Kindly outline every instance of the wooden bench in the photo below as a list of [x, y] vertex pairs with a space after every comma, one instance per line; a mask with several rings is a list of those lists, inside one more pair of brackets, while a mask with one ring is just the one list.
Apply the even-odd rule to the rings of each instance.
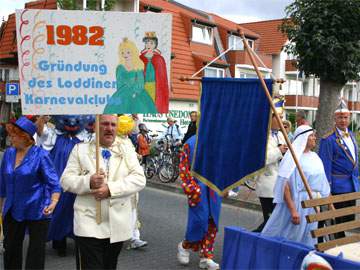
[[[322, 198], [302, 201], [302, 208], [309, 208], [320, 209], [320, 205], [321, 206], [329, 205], [328, 210], [317, 211], [317, 213], [306, 216], [307, 222], [310, 223], [331, 220], [338, 217], [341, 217], [360, 213], [360, 206], [353, 206], [344, 208], [336, 209], [333, 206], [334, 203], [356, 200], [360, 199], [360, 192], [356, 192], [344, 194], [331, 196], [326, 198]], [[313, 238], [318, 237], [329, 236], [331, 240], [331, 237], [333, 234], [344, 231], [357, 231], [360, 227], [360, 220], [351, 221], [339, 224], [335, 224], [327, 226], [323, 228], [319, 228], [312, 231], [311, 232]], [[358, 242], [360, 241], [360, 233], [354, 233], [354, 234], [347, 236], [343, 238], [332, 240], [325, 242], [316, 244], [315, 247], [318, 251], [324, 251], [330, 249], [334, 247], [348, 244]]]

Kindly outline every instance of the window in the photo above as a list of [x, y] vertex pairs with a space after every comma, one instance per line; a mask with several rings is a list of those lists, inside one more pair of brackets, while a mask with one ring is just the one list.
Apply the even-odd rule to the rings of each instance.
[[242, 40], [239, 36], [231, 35], [229, 37], [228, 47], [230, 47], [228, 48], [232, 47], [232, 50], [244, 50], [244, 45]]
[[255, 44], [254, 40], [250, 39], [247, 39], [248, 43], [250, 48], [254, 49], [254, 44]]
[[10, 71], [9, 69], [5, 69], [4, 72], [4, 81], [7, 82], [9, 81], [9, 77]]
[[206, 69], [205, 67], [204, 73], [204, 77], [225, 77], [225, 70], [220, 68], [208, 67]]
[[198, 24], [192, 26], [192, 41], [203, 43], [211, 45], [212, 44], [213, 36], [213, 29], [212, 27]]
[[[232, 50], [244, 50], [244, 45], [242, 40], [241, 37], [234, 35], [230, 35], [228, 44], [229, 48], [232, 46]], [[248, 43], [250, 48], [254, 49], [254, 44], [255, 44], [254, 40], [247, 38]]]
[[255, 73], [249, 72], [241, 72], [239, 76], [241, 77], [239, 78], [258, 78], [257, 74], [254, 72]]
[[145, 5], [144, 8], [145, 11], [148, 12], [156, 13], [160, 13], [163, 9], [159, 7], [147, 5]]

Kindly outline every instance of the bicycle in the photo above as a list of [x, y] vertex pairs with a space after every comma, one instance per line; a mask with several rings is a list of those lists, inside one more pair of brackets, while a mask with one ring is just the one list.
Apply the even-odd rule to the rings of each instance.
[[170, 182], [173, 178], [175, 173], [175, 169], [171, 161], [171, 154], [169, 150], [169, 143], [166, 137], [160, 140], [155, 143], [154, 148], [155, 154], [147, 159], [144, 170], [145, 175], [149, 180], [156, 175], [158, 175], [161, 182], [166, 183]]

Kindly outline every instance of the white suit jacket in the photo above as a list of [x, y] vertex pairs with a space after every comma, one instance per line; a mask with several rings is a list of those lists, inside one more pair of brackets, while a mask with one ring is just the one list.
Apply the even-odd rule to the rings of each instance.
[[272, 198], [274, 197], [273, 192], [274, 187], [277, 179], [278, 174], [279, 162], [282, 158], [282, 154], [278, 147], [278, 144], [285, 144], [285, 140], [283, 135], [279, 130], [278, 135], [278, 140], [272, 136], [270, 131], [267, 147], [267, 152], [265, 169], [264, 173], [258, 176], [256, 182], [256, 193], [258, 197]]
[[109, 162], [108, 171], [100, 153], [100, 168], [109, 173], [106, 181], [112, 196], [101, 201], [102, 224], [96, 224], [96, 201], [91, 193], [90, 186], [90, 176], [96, 172], [96, 164], [95, 141], [88, 143], [79, 143], [73, 148], [66, 167], [61, 178], [61, 184], [64, 190], [70, 192], [77, 194], [74, 206], [74, 234], [77, 236], [88, 237], [92, 237], [100, 239], [109, 238], [111, 243], [123, 241], [130, 239], [132, 235], [131, 212], [131, 197], [145, 187], [146, 181], [142, 168], [139, 163], [133, 146], [122, 139], [117, 138], [113, 145], [109, 148], [111, 155]]

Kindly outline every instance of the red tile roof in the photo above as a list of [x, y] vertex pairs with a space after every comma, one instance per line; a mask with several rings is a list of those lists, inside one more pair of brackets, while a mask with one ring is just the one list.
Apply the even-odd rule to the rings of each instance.
[[[176, 99], [184, 99], [197, 100], [199, 97], [199, 83], [195, 82], [191, 84], [188, 82], [181, 82], [179, 79], [180, 76], [190, 76], [199, 70], [218, 55], [214, 45], [209, 45], [193, 42], [191, 40], [191, 29], [193, 20], [197, 20], [203, 23], [216, 26], [219, 31], [221, 42], [225, 51], [227, 48], [227, 36], [228, 31], [233, 32], [243, 30], [246, 36], [255, 39], [259, 38], [258, 34], [235, 23], [214, 14], [209, 14], [205, 12], [188, 7], [174, 1], [158, 0], [140, 0], [141, 7], [140, 11], [143, 11], [145, 5], [156, 8], [160, 8], [162, 13], [171, 13], [173, 17], [172, 26], [172, 51], [175, 57], [171, 62], [171, 98]], [[216, 65], [226, 66], [230, 63], [220, 59], [215, 62]], [[202, 76], [200, 73], [198, 76]]]
[[236, 23], [231, 21], [212, 13], [209, 13], [209, 14], [213, 19], [217, 26], [222, 28], [226, 30], [226, 31], [239, 32], [242, 30], [243, 31], [245, 36], [253, 39], [257, 39], [260, 38], [260, 35]]
[[174, 58], [171, 62], [171, 76], [170, 80], [171, 84], [171, 91], [170, 96], [172, 99], [185, 100], [197, 100], [199, 97], [199, 82], [195, 82], [191, 83], [187, 82], [183, 82], [178, 79], [182, 76], [187, 76], [189, 77], [201, 68], [199, 59], [193, 54], [201, 54], [207, 59], [216, 57], [214, 46], [191, 42], [191, 31], [192, 19], [196, 19], [209, 24], [214, 24], [208, 18], [207, 14], [200, 11], [197, 11], [175, 2], [160, 0], [140, 0], [140, 11], [144, 11], [144, 7], [145, 5], [162, 8], [162, 13], [172, 13], [172, 46], [171, 48]]
[[0, 59], [3, 59], [14, 58], [14, 54], [13, 54], [16, 50], [16, 37], [15, 18], [15, 14], [10, 14], [7, 21], [5, 22], [2, 34], [0, 41]]
[[[14, 55], [17, 51], [16, 36], [15, 13], [9, 15], [8, 19], [4, 26], [2, 35], [0, 38], [0, 60], [15, 58], [16, 56]], [[57, 0], [42, 0], [38, 1], [30, 2], [25, 4], [25, 8], [32, 9], [57, 9]]]
[[258, 50], [266, 54], [278, 54], [282, 51], [283, 47], [288, 40], [287, 36], [282, 33], [279, 28], [283, 21], [283, 19], [278, 19], [276, 20], [272, 20], [262, 21], [250, 23], [243, 23], [239, 25], [247, 28], [259, 34], [260, 34], [261, 38], [258, 44], [259, 45]]

